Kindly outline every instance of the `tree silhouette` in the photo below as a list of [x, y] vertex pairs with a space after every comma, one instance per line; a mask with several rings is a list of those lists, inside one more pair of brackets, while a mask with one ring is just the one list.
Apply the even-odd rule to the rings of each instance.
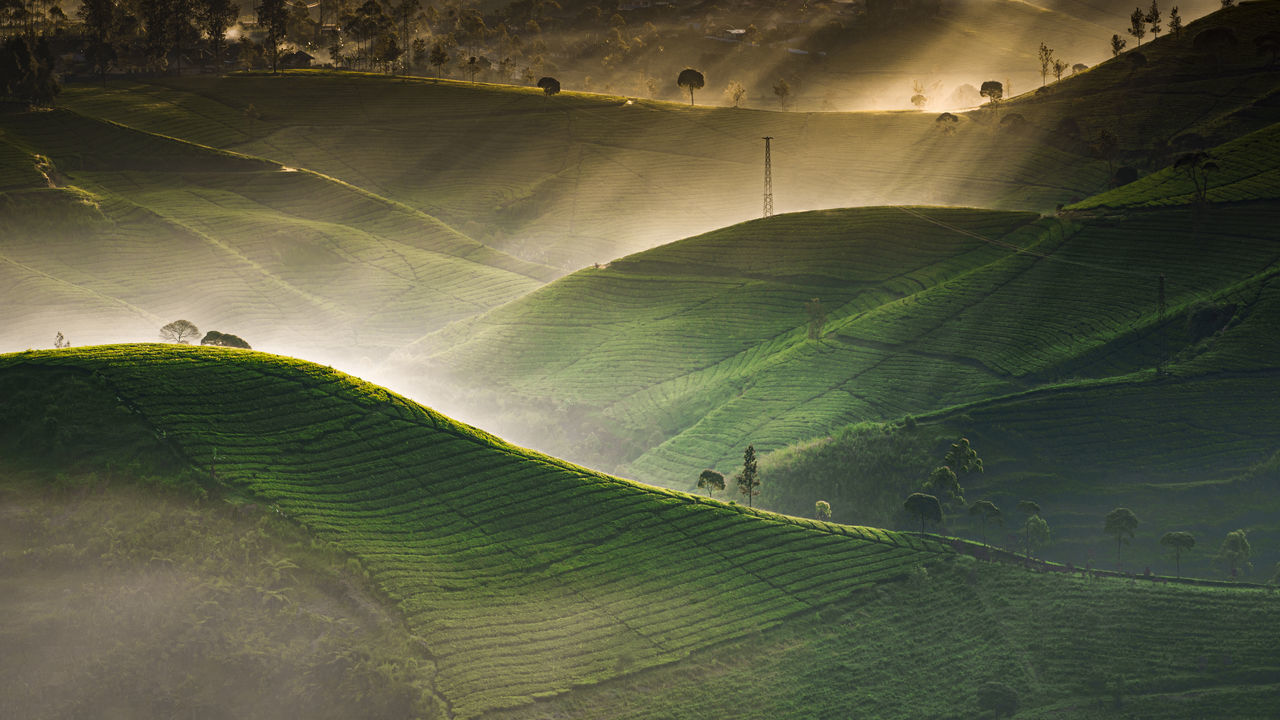
[[208, 36], [212, 45], [212, 58], [216, 69], [221, 70], [222, 62], [224, 37], [228, 28], [235, 23], [240, 13], [240, 7], [229, 0], [198, 0], [195, 10], [197, 22], [202, 31]]
[[1146, 22], [1150, 24], [1150, 28], [1153, 38], [1158, 38], [1161, 28], [1161, 14], [1158, 5], [1158, 0], [1152, 0], [1150, 7], [1144, 18]]
[[1047, 81], [1047, 76], [1052, 66], [1054, 58], [1053, 53], [1053, 49], [1048, 47], [1042, 42], [1039, 47], [1038, 55], [1042, 76], [1042, 87]]
[[192, 323], [186, 320], [180, 319], [163, 326], [160, 330], [160, 338], [181, 344], [187, 344], [199, 334], [198, 328]]
[[1135, 514], [1127, 508], [1119, 507], [1114, 509], [1106, 515], [1104, 532], [1117, 538], [1117, 565], [1120, 561], [1121, 544], [1126, 541], [1126, 535], [1129, 541], [1134, 538], [1134, 534], [1139, 521]]
[[701, 89], [705, 86], [705, 79], [702, 73], [692, 68], [687, 68], [680, 72], [677, 81], [677, 86], [684, 88], [689, 90], [691, 107], [694, 103], [694, 90]]
[[782, 107], [785, 109], [789, 101], [791, 93], [791, 85], [784, 79], [780, 79], [773, 87], [773, 93], [777, 96]]
[[[1017, 509], [1028, 516], [1028, 522], [1032, 516], [1038, 516], [1041, 510], [1040, 506], [1036, 502], [1028, 500], [1023, 500], [1018, 502]], [[1030, 527], [1028, 523], [1024, 523], [1024, 542], [1027, 556], [1030, 557], [1030, 550], [1031, 546], [1030, 535]]]
[[1130, 17], [1131, 26], [1125, 31], [1130, 35], [1136, 38], [1138, 47], [1140, 47], [1142, 40], [1146, 33], [1146, 29], [1145, 25], [1146, 17], [1145, 13], [1139, 8], [1135, 8]]
[[1207, 200], [1207, 186], [1208, 174], [1219, 169], [1218, 165], [1208, 153], [1201, 151], [1183, 154], [1175, 161], [1173, 166], [1175, 170], [1184, 172], [1193, 183], [1194, 191], [1194, 199], [1197, 205], [1203, 205]]
[[920, 518], [922, 535], [925, 533], [925, 520], [930, 520], [936, 523], [940, 523], [942, 517], [940, 504], [935, 496], [923, 493], [911, 493], [904, 503], [904, 508], [910, 513]]
[[718, 490], [723, 491], [725, 488], [725, 479], [723, 474], [711, 469], [706, 469], [701, 473], [697, 482], [697, 487], [701, 489], [706, 489], [709, 497], [713, 496], [714, 491]]
[[744, 87], [739, 81], [731, 81], [726, 88], [725, 93], [725, 97], [730, 100], [735, 108], [739, 107], [740, 102], [746, 92]]
[[1167, 532], [1160, 540], [1161, 545], [1165, 546], [1175, 551], [1177, 576], [1180, 580], [1180, 557], [1183, 552], [1191, 550], [1195, 544], [1195, 538], [1191, 533], [1183, 531]]
[[1182, 19], [1179, 14], [1178, 6], [1173, 6], [1170, 11], [1168, 31], [1176, 38], [1180, 38], [1183, 25]]
[[969, 510], [970, 515], [980, 518], [982, 544], [986, 546], [986, 537], [985, 526], [988, 521], [993, 521], [1003, 525], [1002, 511], [995, 504], [988, 500], [979, 500], [972, 505]]
[[444, 66], [448, 64], [449, 60], [449, 53], [441, 43], [438, 42], [433, 44], [428, 56], [428, 63], [436, 68], [437, 75], [439, 75]]
[[280, 45], [285, 37], [288, 19], [288, 11], [284, 0], [260, 0], [257, 15], [259, 25], [267, 31], [264, 40], [264, 46], [270, 57], [273, 75], [278, 72]]
[[1111, 41], [1111, 49], [1114, 57], [1119, 55], [1120, 52], [1125, 48], [1127, 41], [1122, 38], [1117, 34], [1113, 34]]
[[944, 112], [935, 119], [935, 126], [939, 128], [943, 134], [949, 135], [954, 133], [958, 124], [959, 120], [957, 116], [948, 112]]
[[549, 76], [544, 76], [537, 81], [537, 86], [543, 90], [544, 94], [548, 97], [559, 93], [561, 89], [561, 85], [557, 79]]
[[760, 494], [760, 482], [756, 457], [753, 445], [749, 445], [744, 454], [743, 469], [737, 477], [737, 483], [739, 492], [747, 496], [749, 507], [752, 507], [752, 498]]
[[990, 80], [982, 83], [979, 93], [981, 96], [989, 98], [992, 105], [1002, 100], [1004, 89], [1002, 84], [998, 81]]

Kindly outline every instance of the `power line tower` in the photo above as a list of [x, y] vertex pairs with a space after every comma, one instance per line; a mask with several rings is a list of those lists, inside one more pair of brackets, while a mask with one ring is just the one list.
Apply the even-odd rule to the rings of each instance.
[[763, 217], [767, 218], [772, 216], [774, 211], [771, 170], [771, 147], [770, 142], [773, 136], [766, 136], [762, 138], [765, 142], [764, 157], [764, 185], [763, 208]]

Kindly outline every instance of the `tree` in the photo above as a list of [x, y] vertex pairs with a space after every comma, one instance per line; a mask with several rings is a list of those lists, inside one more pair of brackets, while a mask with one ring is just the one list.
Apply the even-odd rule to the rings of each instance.
[[1195, 538], [1191, 533], [1183, 531], [1167, 532], [1160, 540], [1160, 544], [1171, 549], [1175, 553], [1177, 576], [1180, 580], [1180, 558], [1182, 553], [1191, 550], [1195, 544]]
[[199, 330], [194, 324], [186, 320], [180, 319], [163, 326], [160, 330], [160, 337], [165, 340], [181, 344], [189, 344], [192, 339], [199, 335]]
[[284, 0], [260, 0], [257, 14], [258, 24], [266, 30], [266, 36], [263, 44], [270, 59], [273, 74], [278, 73], [280, 46], [285, 36], [288, 18], [288, 8]]
[[916, 79], [913, 83], [913, 94], [909, 101], [918, 109], [922, 109], [929, 103], [929, 98], [925, 95], [926, 89], [923, 83]]
[[548, 97], [559, 93], [561, 89], [560, 83], [556, 78], [548, 76], [544, 76], [537, 81], [537, 86], [543, 90], [544, 94]]
[[1234, 7], [1235, 3], [1235, 0], [1221, 0], [1220, 4], [1223, 9]]
[[[1027, 515], [1029, 521], [1031, 516], [1038, 516], [1041, 510], [1040, 506], [1033, 501], [1027, 500], [1018, 501], [1017, 509]], [[1028, 523], [1024, 523], [1024, 542], [1027, 556], [1030, 557], [1030, 550], [1031, 546], [1030, 535], [1030, 527]]]
[[1113, 34], [1111, 42], [1111, 49], [1114, 57], [1119, 55], [1120, 52], [1125, 48], [1127, 41], [1122, 38], [1117, 34]]
[[739, 103], [744, 96], [746, 91], [743, 85], [737, 81], [731, 81], [726, 88], [724, 94], [726, 99], [730, 100], [735, 108], [739, 107]]
[[1121, 547], [1122, 543], [1132, 540], [1139, 521], [1135, 514], [1128, 508], [1119, 507], [1114, 509], [1105, 516], [1105, 533], [1116, 536], [1117, 544], [1117, 562], [1119, 565]]
[[781, 106], [786, 109], [791, 93], [791, 85], [784, 79], [780, 79], [773, 86], [773, 92], [778, 98]]
[[413, 27], [421, 16], [421, 7], [420, 0], [402, 0], [391, 8], [391, 18], [400, 25], [399, 47], [409, 48], [413, 42], [412, 33]]
[[756, 457], [753, 445], [749, 445], [744, 453], [743, 469], [737, 478], [738, 491], [747, 496], [749, 505], [751, 508], [753, 497], [760, 494], [760, 482]]
[[1207, 179], [1209, 173], [1216, 172], [1219, 168], [1212, 156], [1202, 150], [1181, 155], [1173, 164], [1174, 169], [1186, 173], [1193, 183], [1194, 191], [1194, 199], [1197, 205], [1203, 205], [1207, 200]]
[[1158, 38], [1161, 28], [1161, 14], [1158, 5], [1158, 0], [1152, 0], [1150, 7], [1145, 16], [1145, 21], [1150, 24], [1150, 28], [1153, 38]]
[[1003, 96], [1003, 85], [998, 81], [990, 80], [982, 83], [979, 93], [983, 97], [989, 98], [991, 104], [995, 104], [1001, 100]]
[[827, 316], [826, 310], [820, 299], [815, 297], [810, 299], [806, 304], [806, 310], [808, 317], [808, 339], [815, 340], [821, 339]]
[[815, 503], [815, 518], [819, 520], [826, 521], [830, 520], [832, 512], [830, 504], [824, 500], [817, 500]]
[[922, 535], [925, 533], [925, 520], [930, 520], [936, 523], [940, 523], [942, 518], [941, 507], [936, 496], [923, 493], [911, 493], [904, 503], [904, 508], [910, 513], [920, 518]]
[[[439, 75], [441, 70], [449, 61], [449, 53], [441, 43], [435, 42], [429, 52], [428, 63], [436, 68], [437, 75]], [[558, 91], [558, 81], [557, 83], [557, 93]]]
[[954, 134], [959, 121], [958, 117], [952, 113], [944, 112], [935, 119], [935, 125], [942, 133], [947, 135]]
[[1226, 565], [1232, 578], [1236, 578], [1239, 568], [1247, 571], [1252, 569], [1252, 564], [1247, 561], [1253, 554], [1244, 529], [1237, 529], [1228, 533], [1219, 550], [1217, 558]]
[[61, 90], [61, 86], [53, 72], [54, 62], [47, 37], [43, 36], [33, 39], [23, 34], [16, 34], [9, 37], [0, 48], [0, 97], [7, 97], [36, 106], [51, 106], [56, 96]]
[[975, 472], [983, 472], [983, 462], [971, 445], [967, 438], [961, 438], [956, 442], [951, 444], [943, 460], [943, 464], [933, 470], [922, 488], [926, 491], [940, 497], [945, 504], [964, 505], [963, 489], [959, 483], [959, 475]]
[[701, 489], [706, 489], [709, 497], [713, 496], [714, 491], [723, 491], [725, 488], [725, 479], [723, 474], [711, 469], [706, 469], [701, 473], [697, 482], [697, 487]]
[[1135, 9], [1130, 18], [1131, 25], [1126, 32], [1135, 38], [1140, 48], [1142, 40], [1146, 33], [1146, 28], [1145, 24], [1146, 16], [1140, 7]]
[[1084, 71], [1088, 69], [1089, 65], [1082, 63], [1077, 63], [1071, 66], [1072, 74], [1074, 75]]
[[89, 42], [85, 50], [85, 57], [99, 73], [104, 87], [109, 66], [116, 58], [116, 52], [110, 41], [110, 35], [117, 22], [116, 3], [112, 0], [83, 0], [78, 14], [85, 26]]
[[62, 349], [70, 347], [70, 343], [66, 339], [62, 332], [60, 331], [56, 332], [54, 347], [57, 349]]
[[705, 79], [702, 73], [692, 68], [686, 68], [678, 74], [677, 85], [682, 88], [687, 88], [689, 92], [691, 105], [694, 105], [694, 90], [702, 89], [705, 84]]
[[201, 345], [207, 345], [245, 349], [252, 349], [250, 345], [240, 337], [233, 334], [223, 333], [215, 330], [207, 332], [201, 341]]
[[1109, 176], [1114, 175], [1114, 160], [1119, 147], [1119, 142], [1117, 137], [1107, 129], [1101, 129], [1095, 140], [1091, 145], [1091, 149], [1097, 157], [1104, 159], [1108, 162]]
[[196, 18], [201, 30], [207, 34], [212, 45], [212, 56], [215, 68], [220, 70], [222, 66], [223, 47], [226, 30], [236, 21], [240, 13], [240, 8], [229, 0], [199, 0], [196, 6]]
[[1055, 76], [1055, 81], [1060, 81], [1064, 72], [1068, 69], [1068, 65], [1060, 59], [1054, 59], [1052, 70]]
[[1170, 12], [1168, 30], [1175, 38], [1180, 38], [1181, 32], [1183, 27], [1183, 23], [1177, 6], [1173, 6]]
[[1003, 525], [1002, 511], [995, 504], [988, 500], [979, 500], [972, 505], [969, 510], [970, 515], [980, 518], [982, 544], [986, 546], [986, 537], [985, 526], [988, 521], [993, 521]]
[[1048, 47], [1042, 42], [1039, 47], [1039, 51], [1038, 55], [1039, 59], [1042, 76], [1042, 87], [1047, 81], [1047, 75], [1050, 71], [1054, 60], [1053, 49]]

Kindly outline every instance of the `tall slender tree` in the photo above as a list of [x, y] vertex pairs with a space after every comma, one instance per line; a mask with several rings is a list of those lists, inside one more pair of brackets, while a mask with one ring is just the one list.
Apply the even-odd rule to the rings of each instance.
[[1145, 16], [1145, 20], [1149, 24], [1153, 38], [1158, 38], [1161, 29], [1161, 23], [1162, 19], [1160, 10], [1158, 6], [1158, 0], [1152, 0], [1151, 5]]
[[1123, 542], [1131, 541], [1134, 537], [1139, 521], [1135, 514], [1128, 508], [1118, 507], [1109, 512], [1105, 518], [1105, 533], [1116, 536], [1117, 546], [1117, 563], [1120, 564], [1120, 556], [1121, 546]]
[[678, 86], [684, 88], [688, 89], [690, 96], [690, 104], [694, 105], [694, 90], [703, 88], [705, 84], [705, 79], [702, 73], [692, 68], [685, 68], [679, 75], [677, 81]]
[[1042, 74], [1042, 87], [1047, 83], [1047, 77], [1052, 67], [1054, 57], [1052, 48], [1047, 47], [1045, 43], [1042, 42], [1039, 47], [1039, 51], [1038, 55]]
[[1160, 543], [1165, 546], [1173, 550], [1175, 554], [1177, 576], [1180, 580], [1180, 558], [1182, 553], [1193, 548], [1195, 544], [1195, 537], [1191, 533], [1183, 531], [1167, 532], [1161, 539]]
[[278, 73], [279, 65], [280, 47], [286, 34], [288, 17], [288, 9], [284, 0], [261, 0], [257, 13], [258, 22], [266, 31], [264, 46], [270, 60], [273, 74]]
[[760, 481], [756, 456], [753, 445], [749, 445], [744, 453], [743, 469], [737, 478], [738, 491], [747, 496], [749, 507], [752, 507], [752, 499], [759, 494]]
[[88, 42], [84, 52], [87, 60], [92, 63], [99, 74], [104, 88], [110, 64], [117, 58], [111, 39], [111, 33], [117, 21], [117, 8], [115, 0], [83, 0], [77, 14], [85, 25]]
[[208, 36], [211, 47], [211, 53], [214, 66], [219, 72], [222, 67], [222, 59], [227, 29], [239, 18], [240, 8], [229, 0], [199, 0], [196, 6], [196, 18], [201, 30]]
[[1140, 46], [1143, 38], [1146, 33], [1146, 14], [1139, 8], [1135, 8], [1130, 17], [1131, 24], [1127, 31], [1132, 36], [1137, 40], [1137, 45]]

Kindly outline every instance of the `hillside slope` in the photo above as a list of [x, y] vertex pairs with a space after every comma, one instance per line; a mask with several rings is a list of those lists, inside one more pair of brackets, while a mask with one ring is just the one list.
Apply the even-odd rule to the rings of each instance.
[[[356, 557], [399, 608], [434, 660], [435, 684], [453, 716], [463, 718], [609, 678], [621, 672], [676, 660], [705, 647], [769, 627], [892, 577], [936, 555], [937, 544], [893, 533], [782, 518], [638, 485], [529, 453], [353, 378], [306, 363], [250, 352], [163, 346], [108, 346], [94, 349], [13, 354], [0, 358], [0, 374], [88, 372], [155, 430], [156, 442], [172, 449], [226, 483], [266, 502]], [[65, 432], [57, 421], [20, 424], [21, 433]]]
[[45, 344], [58, 331], [78, 343], [154, 338], [159, 326], [182, 316], [206, 328], [239, 334], [258, 346], [305, 349], [326, 358], [376, 357], [429, 330], [516, 298], [556, 276], [551, 269], [510, 257], [469, 240], [429, 216], [324, 176], [135, 130], [68, 111], [22, 112], [0, 112], [0, 160], [6, 169], [0, 179], [1, 301], [12, 310], [0, 336], [0, 342], [13, 348]]
[[[287, 654], [305, 676], [291, 679], [278, 661], [262, 671], [277, 699], [312, 682], [337, 684], [372, 717], [586, 718], [975, 717], [991, 709], [981, 699], [993, 681], [1031, 716], [1094, 718], [1117, 712], [1167, 718], [1203, 716], [1208, 708], [1243, 718], [1265, 717], [1280, 692], [1275, 656], [1279, 610], [1258, 590], [1032, 574], [947, 553], [937, 543], [895, 533], [779, 517], [636, 485], [520, 450], [348, 376], [302, 362], [250, 352], [165, 346], [118, 346], [0, 356], [0, 512], [28, 524], [32, 481], [50, 483], [41, 507], [58, 516], [19, 538], [0, 527], [0, 560], [29, 580], [24, 597], [36, 601], [70, 560], [84, 573], [134, 569], [152, 583], [146, 606], [173, 643], [141, 629], [90, 680], [124, 677], [123, 691], [96, 705], [136, 717], [229, 713], [255, 696], [227, 689], [206, 659], [236, 656], [237, 644], [204, 651], [198, 671], [183, 648], [208, 640], [237, 597], [263, 599], [246, 620], [282, 608], [280, 627], [264, 629], [239, 670], [256, 668], [263, 652]], [[272, 537], [293, 523], [311, 534], [309, 557], [350, 553], [403, 618], [409, 634], [389, 628], [373, 658], [335, 645], [352, 630], [342, 619], [326, 634], [322, 619], [349, 599], [316, 597], [307, 590], [312, 567], [292, 568], [271, 553]], [[202, 542], [228, 543], [205, 553], [199, 572], [226, 572], [190, 620], [159, 581], [190, 570], [184, 554]], [[65, 632], [87, 603], [63, 603], [63, 614], [49, 618], [28, 601], [0, 598], [11, 605], [6, 638]], [[120, 674], [159, 655], [167, 660], [151, 677], [191, 675], [172, 693], [133, 693], [135, 679]], [[233, 514], [165, 505], [201, 483], [239, 504]], [[29, 696], [10, 685], [33, 665], [0, 677], [0, 707]], [[115, 636], [100, 631], [69, 646], [91, 653]], [[258, 530], [238, 539], [223, 532], [256, 518]], [[130, 623], [134, 604], [114, 604], [109, 617]], [[132, 474], [176, 470], [133, 487]], [[14, 463], [28, 463], [22, 483], [14, 484]], [[319, 642], [292, 632], [319, 628]], [[342, 711], [337, 703], [317, 710], [317, 716]]]

